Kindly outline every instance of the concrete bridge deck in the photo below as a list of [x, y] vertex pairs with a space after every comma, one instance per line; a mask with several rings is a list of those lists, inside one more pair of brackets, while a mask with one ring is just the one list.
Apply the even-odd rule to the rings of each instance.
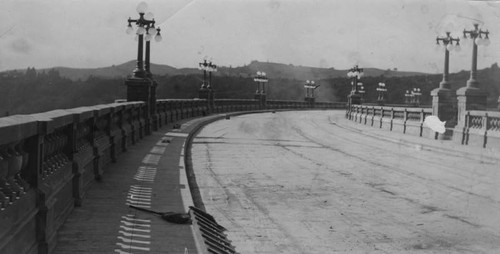
[[[180, 129], [172, 129], [172, 125], [167, 126], [140, 141], [122, 156], [121, 160], [109, 166], [100, 183], [96, 183], [89, 191], [82, 207], [76, 207], [58, 234], [59, 240], [54, 253], [198, 253], [191, 226], [168, 223], [155, 215], [132, 209], [127, 206], [130, 202], [158, 211], [185, 212], [192, 201], [186, 179], [182, 152], [187, 135], [199, 124], [209, 119], [220, 117], [223, 115], [214, 115], [208, 117], [183, 120]], [[336, 111], [327, 118], [329, 128], [342, 129], [352, 137], [356, 135], [364, 137], [358, 140], [360, 145], [364, 142], [371, 142], [374, 137], [383, 145], [394, 144], [416, 151], [422, 151], [455, 157], [462, 157], [487, 161], [498, 166], [497, 151], [471, 147], [463, 147], [459, 145], [385, 131], [353, 123], [343, 118], [344, 111]], [[216, 189], [210, 196], [205, 188], [203, 198], [208, 204], [207, 211], [212, 213], [222, 225], [230, 229], [235, 222], [216, 214], [221, 209], [210, 206], [217, 202]], [[335, 229], [337, 238], [331, 238], [332, 243], [342, 247], [338, 251], [348, 251], [354, 241], [348, 247], [345, 243], [347, 233], [355, 239], [356, 234], [350, 232], [357, 226], [347, 227]], [[255, 247], [248, 247], [249, 240], [235, 239], [241, 231], [229, 232], [229, 239], [234, 240], [235, 249], [244, 253], [253, 253]], [[390, 192], [400, 194], [400, 188], [387, 182], [387, 186], [373, 184], [372, 187], [389, 195], [383, 200], [390, 203], [395, 199]], [[455, 229], [470, 229], [461, 224], [482, 225], [483, 221], [479, 223], [473, 219], [467, 218], [460, 222], [460, 218], [465, 218], [454, 213], [449, 213], [448, 219], [458, 223]], [[432, 251], [432, 247], [446, 251], [446, 241], [442, 241], [443, 245], [436, 247], [439, 242], [430, 243], [418, 242], [408, 246], [427, 248]], [[282, 135], [287, 135], [289, 126], [281, 126], [279, 121], [265, 127], [270, 131], [276, 132], [283, 131]], [[239, 160], [237, 155], [245, 152], [227, 144], [218, 145], [227, 145], [225, 149], [233, 156], [230, 161]], [[500, 239], [496, 231], [488, 237], [483, 236], [488, 242], [486, 251], [499, 247], [488, 240], [496, 240]], [[263, 239], [272, 231], [268, 228], [259, 233], [248, 227], [247, 233], [254, 232], [256, 237]], [[254, 142], [265, 142], [278, 147], [293, 147], [294, 144], [275, 144], [277, 140], [261, 141], [256, 136]], [[225, 131], [219, 130], [212, 145], [223, 140]], [[205, 165], [197, 158], [194, 165], [196, 170], [203, 170]], [[194, 143], [206, 142], [206, 133], [201, 133]], [[201, 187], [206, 183], [205, 174], [198, 171]], [[431, 210], [437, 205], [428, 204], [426, 211], [432, 211], [419, 216], [429, 214], [440, 209]], [[321, 210], [328, 204], [324, 203], [317, 206], [313, 204], [308, 208]], [[350, 177], [347, 172], [332, 182], [345, 185], [337, 179]], [[369, 250], [384, 250], [384, 245], [379, 243], [378, 248]], [[373, 236], [369, 241], [383, 240], [377, 238]], [[280, 158], [275, 156], [274, 161], [280, 163]], [[376, 211], [383, 212], [380, 204]], [[361, 248], [353, 248], [358, 251], [368, 250]], [[356, 162], [343, 161], [345, 165]], [[360, 172], [350, 172], [351, 177]], [[422, 227], [416, 221], [414, 227]], [[262, 230], [263, 225], [254, 224]], [[328, 114], [333, 111], [325, 111], [321, 114]], [[498, 206], [496, 197], [493, 205]], [[329, 207], [330, 211], [340, 209]], [[266, 253], [276, 253], [273, 249]], [[325, 233], [332, 234], [327, 228]], [[283, 244], [288, 240], [282, 238]], [[283, 246], [275, 243], [275, 247]], [[314, 132], [307, 135], [315, 136]], [[341, 202], [340, 206], [348, 205]], [[285, 250], [291, 250], [289, 245]], [[413, 166], [418, 169], [419, 165]], [[479, 248], [475, 250], [486, 250]]]
[[194, 140], [192, 150], [193, 166], [207, 211], [214, 215], [217, 221], [228, 228], [229, 238], [241, 253], [472, 253], [498, 253], [500, 249], [500, 176], [499, 172], [500, 158], [498, 150], [460, 145], [451, 141], [440, 141], [412, 136], [366, 126], [346, 120], [342, 111], [309, 111], [305, 112], [281, 112], [235, 117], [229, 122], [216, 122], [205, 127]]

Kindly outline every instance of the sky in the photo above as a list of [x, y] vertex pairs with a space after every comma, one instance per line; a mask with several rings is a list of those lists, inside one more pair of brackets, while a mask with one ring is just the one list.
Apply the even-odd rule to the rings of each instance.
[[[151, 62], [178, 67], [195, 67], [206, 56], [219, 66], [242, 66], [256, 60], [306, 66], [346, 69], [357, 66], [434, 73], [443, 73], [444, 51], [436, 47], [436, 36], [443, 36], [447, 30], [455, 37], [462, 37], [463, 29], [472, 30], [474, 23], [478, 23], [482, 29], [490, 32], [491, 44], [487, 47], [480, 47], [478, 52], [478, 68], [484, 68], [500, 61], [500, 1], [430, 0], [148, 0], [148, 11], [153, 12], [157, 26], [161, 27], [162, 42], [151, 42]], [[0, 11], [0, 71], [33, 67], [38, 69], [59, 66], [79, 68], [95, 68], [121, 64], [137, 58], [137, 42], [133, 36], [125, 33], [128, 17], [137, 18], [136, 6], [142, 1], [127, 0], [2, 0]], [[470, 70], [472, 55], [471, 45], [464, 44], [460, 52], [450, 52], [450, 71]]]

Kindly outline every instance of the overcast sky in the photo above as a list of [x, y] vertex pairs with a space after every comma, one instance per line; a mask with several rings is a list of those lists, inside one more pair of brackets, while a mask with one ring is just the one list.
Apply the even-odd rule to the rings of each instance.
[[[475, 22], [479, 22], [482, 28], [490, 31], [491, 45], [479, 49], [478, 68], [485, 68], [500, 60], [500, 2], [488, 1], [442, 0], [225, 0], [148, 0], [148, 5], [162, 31], [163, 41], [159, 43], [152, 42], [152, 62], [177, 67], [195, 67], [206, 56], [212, 57], [215, 64], [226, 66], [242, 66], [254, 60], [318, 67], [333, 67], [337, 69], [347, 69], [358, 63], [361, 67], [396, 68], [400, 70], [439, 73], [443, 70], [444, 52], [435, 49], [435, 37], [449, 31], [455, 36], [461, 36], [463, 29], [472, 29]], [[136, 6], [141, 0], [2, 0], [0, 11], [0, 70], [32, 67], [41, 68], [59, 66], [91, 68], [120, 64], [136, 58], [138, 45], [133, 36], [125, 33], [128, 17], [137, 18]], [[470, 70], [472, 49], [463, 45], [461, 52], [451, 52], [450, 71]]]

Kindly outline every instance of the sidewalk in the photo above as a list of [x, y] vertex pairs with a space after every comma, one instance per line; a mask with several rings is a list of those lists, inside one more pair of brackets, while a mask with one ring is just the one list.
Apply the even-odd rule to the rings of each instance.
[[176, 129], [170, 124], [144, 138], [134, 145], [129, 147], [127, 152], [121, 154], [117, 163], [109, 165], [105, 170], [102, 181], [93, 184], [83, 202], [82, 207], [75, 207], [72, 213], [58, 234], [58, 242], [54, 254], [81, 253], [198, 253], [191, 226], [187, 224], [174, 224], [165, 221], [157, 215], [130, 208], [129, 204], [161, 212], [188, 212], [188, 207], [193, 205], [184, 167], [183, 149], [186, 138], [191, 131], [202, 122], [212, 119], [221, 118], [225, 115], [216, 115], [179, 121], [181, 127]]
[[421, 137], [409, 134], [405, 134], [400, 132], [383, 129], [351, 121], [345, 118], [343, 114], [336, 114], [330, 117], [330, 122], [338, 126], [356, 131], [363, 135], [370, 136], [374, 138], [383, 139], [392, 142], [398, 143], [409, 146], [416, 146], [420, 149], [424, 149], [434, 151], [438, 151], [442, 153], [457, 153], [465, 157], [482, 158], [492, 160], [500, 161], [500, 148], [497, 147], [493, 148], [486, 148], [470, 145], [463, 145], [451, 140], [437, 140], [427, 137]]

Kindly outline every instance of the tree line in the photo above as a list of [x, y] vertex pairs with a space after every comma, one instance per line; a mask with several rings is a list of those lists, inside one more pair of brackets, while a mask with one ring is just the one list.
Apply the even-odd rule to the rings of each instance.
[[[84, 80], [73, 80], [63, 77], [57, 70], [39, 71], [31, 67], [24, 71], [8, 71], [0, 74], [0, 115], [4, 115], [37, 113], [57, 109], [63, 109], [109, 103], [126, 97], [125, 79], [114, 79], [91, 76]], [[405, 104], [405, 92], [414, 88], [420, 88], [422, 92], [421, 103], [431, 105], [430, 91], [438, 87], [443, 75], [435, 74], [403, 77], [368, 76], [361, 79], [365, 89], [364, 102], [376, 102], [378, 95], [376, 91], [379, 82], [385, 82], [387, 90], [387, 103], [396, 104]], [[185, 75], [163, 75], [153, 77], [158, 82], [157, 93], [157, 98], [189, 99], [198, 97], [198, 91], [202, 83], [202, 75], [187, 74]], [[241, 76], [217, 75], [212, 78], [212, 86], [215, 91], [216, 98], [252, 99], [257, 87], [252, 77]], [[304, 85], [305, 81], [293, 79], [268, 77], [267, 89], [268, 99], [285, 100], [303, 100], [305, 93]], [[347, 96], [351, 90], [350, 80], [345, 77], [315, 80], [320, 86], [315, 92], [317, 101], [347, 101]], [[500, 94], [500, 71], [497, 64], [493, 64], [491, 67], [478, 71], [478, 79], [481, 88], [488, 93], [488, 107], [495, 108]], [[469, 78], [469, 72], [462, 71], [449, 75], [453, 90], [463, 87]]]

